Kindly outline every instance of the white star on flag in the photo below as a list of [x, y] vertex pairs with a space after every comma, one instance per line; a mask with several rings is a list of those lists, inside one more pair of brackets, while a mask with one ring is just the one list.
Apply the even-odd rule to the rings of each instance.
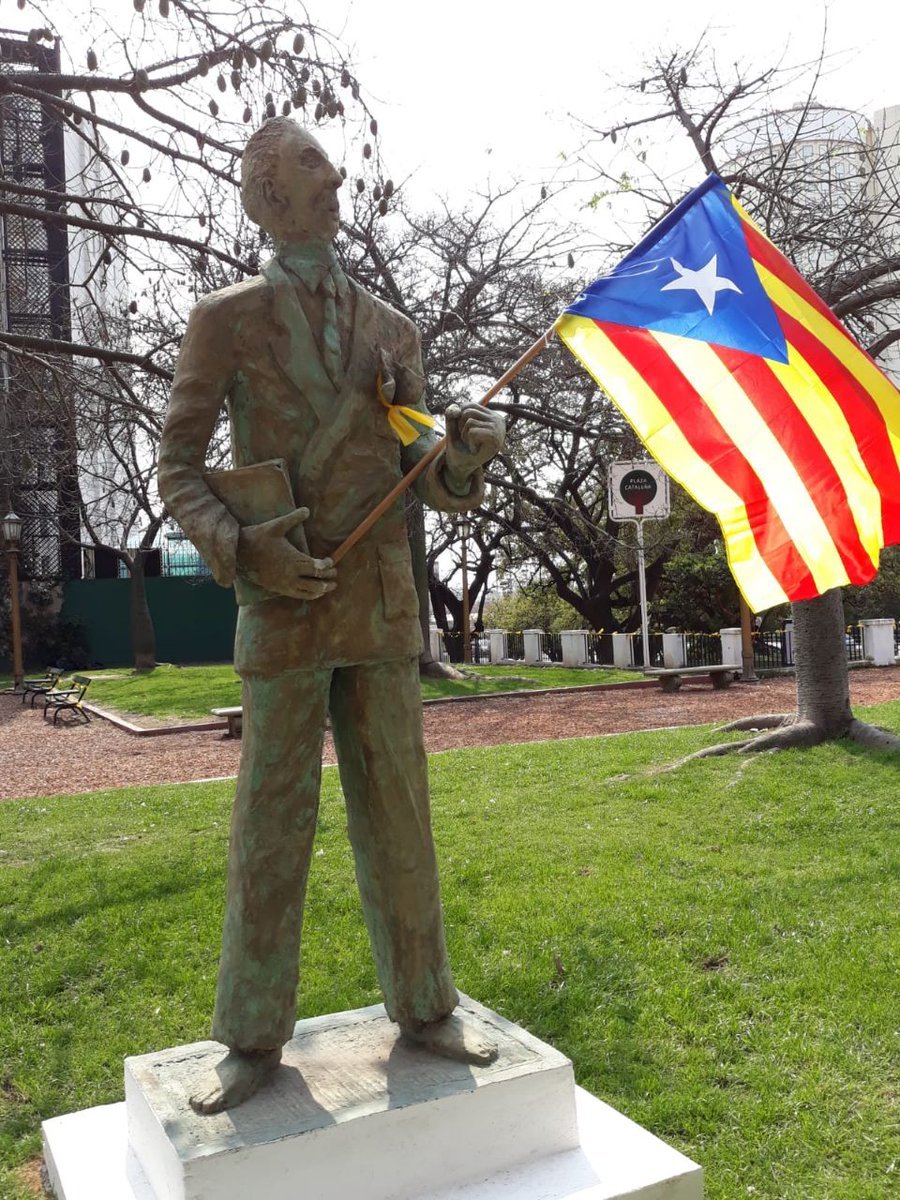
[[716, 296], [719, 291], [728, 290], [741, 294], [741, 289], [731, 280], [717, 274], [717, 255], [713, 254], [707, 264], [698, 270], [693, 270], [685, 267], [674, 258], [669, 259], [680, 277], [663, 286], [660, 290], [694, 290], [706, 308], [709, 315], [713, 314]]

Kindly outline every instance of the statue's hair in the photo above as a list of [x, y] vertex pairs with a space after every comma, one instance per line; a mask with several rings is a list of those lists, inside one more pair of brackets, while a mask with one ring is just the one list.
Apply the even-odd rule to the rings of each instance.
[[264, 229], [267, 225], [268, 209], [262, 190], [264, 181], [273, 177], [277, 171], [283, 138], [288, 134], [295, 131], [306, 134], [306, 130], [290, 117], [280, 116], [268, 120], [251, 135], [245, 147], [242, 158], [241, 192], [243, 206], [249, 218]]

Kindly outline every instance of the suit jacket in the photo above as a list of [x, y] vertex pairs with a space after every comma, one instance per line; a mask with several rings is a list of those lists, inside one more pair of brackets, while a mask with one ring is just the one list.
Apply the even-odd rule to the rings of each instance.
[[[422, 645], [402, 497], [339, 564], [336, 590], [309, 603], [278, 596], [247, 603], [259, 590], [242, 588], [237, 572], [238, 522], [210, 491], [203, 478], [206, 450], [223, 405], [227, 406], [235, 467], [282, 457], [286, 462], [297, 504], [311, 508], [305, 530], [312, 555], [331, 554], [411, 466], [433, 446], [435, 438], [428, 430], [407, 448], [400, 444], [375, 389], [379, 367], [386, 363], [396, 383], [395, 402], [426, 411], [419, 334], [414, 324], [351, 281], [353, 321], [344, 355], [344, 381], [338, 390], [329, 378], [291, 277], [272, 259], [257, 277], [202, 298], [190, 315], [177, 366], [160, 449], [159, 482], [161, 496], [222, 585], [236, 584], [240, 606], [234, 664], [242, 675], [270, 676], [292, 668], [347, 665], [417, 655]], [[462, 498], [445, 487], [441, 455], [416, 484], [421, 498], [432, 507], [456, 513], [479, 505], [483, 491], [482, 472], [475, 473], [470, 492]]]

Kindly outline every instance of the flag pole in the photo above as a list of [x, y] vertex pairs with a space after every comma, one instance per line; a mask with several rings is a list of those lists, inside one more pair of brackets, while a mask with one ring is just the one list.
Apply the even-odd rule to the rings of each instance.
[[[446, 444], [446, 436], [438, 441], [432, 448], [391, 490], [329, 557], [336, 565], [388, 510], [438, 456]], [[490, 388], [477, 403], [483, 407], [548, 345], [556, 327], [552, 324]]]

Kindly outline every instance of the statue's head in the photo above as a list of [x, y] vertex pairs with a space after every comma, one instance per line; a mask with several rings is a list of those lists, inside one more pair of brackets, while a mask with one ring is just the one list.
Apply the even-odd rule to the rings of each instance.
[[315, 138], [294, 120], [286, 117], [276, 117], [265, 122], [249, 139], [242, 158], [242, 201], [248, 216], [270, 234], [276, 242], [311, 239], [333, 240], [339, 228], [339, 207], [337, 195], [342, 179]]

